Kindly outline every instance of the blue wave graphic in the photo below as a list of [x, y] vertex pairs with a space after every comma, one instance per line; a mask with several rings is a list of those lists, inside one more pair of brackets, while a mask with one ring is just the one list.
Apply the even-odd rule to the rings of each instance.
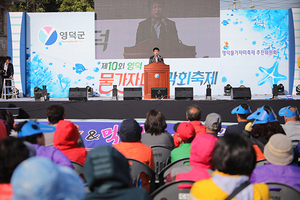
[[[284, 75], [279, 73], [279, 66], [281, 60], [288, 60], [289, 37], [288, 30], [288, 9], [272, 9], [270, 10], [246, 10], [232, 11], [237, 14], [245, 16], [253, 25], [252, 29], [257, 32], [260, 32], [264, 38], [263, 41], [264, 50], [276, 50], [278, 55], [273, 55], [274, 63], [270, 68], [266, 67], [259, 67], [259, 71], [263, 74], [263, 78], [258, 81], [258, 85], [262, 85], [269, 82], [271, 88], [281, 80], [285, 80], [288, 78]], [[254, 45], [257, 43], [251, 43]]]
[[68, 91], [71, 83], [71, 79], [68, 77], [64, 77], [63, 73], [56, 76], [54, 76], [47, 65], [43, 62], [41, 57], [37, 54], [32, 58], [31, 62], [27, 62], [26, 73], [26, 88], [30, 96], [34, 96], [34, 87], [38, 86], [36, 87], [42, 88], [42, 86], [46, 84], [48, 92], [50, 92], [50, 97], [68, 97]]

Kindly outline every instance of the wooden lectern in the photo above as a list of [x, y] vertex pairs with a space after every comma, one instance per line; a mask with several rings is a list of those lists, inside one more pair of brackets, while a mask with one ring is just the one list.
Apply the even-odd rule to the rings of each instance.
[[170, 72], [169, 65], [159, 62], [158, 63], [154, 62], [144, 66], [144, 99], [151, 99], [151, 88], [167, 88], [168, 100], [170, 97]]

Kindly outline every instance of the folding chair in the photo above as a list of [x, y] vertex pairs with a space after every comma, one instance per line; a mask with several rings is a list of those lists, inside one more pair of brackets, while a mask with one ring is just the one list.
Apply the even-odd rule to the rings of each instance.
[[256, 166], [255, 167], [264, 165], [268, 162], [267, 161], [266, 159], [263, 159], [256, 161]]
[[280, 183], [274, 182], [268, 182], [270, 183], [265, 183], [267, 184], [269, 188], [270, 194], [271, 199], [276, 200], [285, 200], [300, 199], [300, 192], [294, 188], [288, 185]]
[[168, 148], [164, 146], [154, 145], [156, 146], [151, 146], [153, 153], [154, 156], [155, 170], [154, 170], [157, 175], [165, 166], [169, 164], [171, 160], [170, 157], [171, 149]]
[[175, 199], [185, 200], [189, 198], [189, 195], [191, 187], [194, 182], [195, 181], [185, 180], [181, 180], [179, 181], [174, 181], [160, 187], [152, 193], [150, 194], [150, 198], [152, 198], [154, 200], [168, 199], [169, 200], [177, 200]]
[[81, 164], [77, 162], [73, 161], [71, 161], [72, 164], [76, 173], [77, 173], [84, 182], [85, 184], [86, 182], [84, 178], [83, 171], [84, 166]]
[[129, 163], [130, 169], [131, 178], [131, 182], [134, 187], [138, 187], [140, 176], [141, 173], [143, 172], [148, 175], [151, 179], [150, 182], [150, 186], [149, 193], [153, 192], [155, 188], [155, 173], [150, 167], [143, 163], [137, 160], [133, 159], [127, 159]]
[[160, 171], [158, 175], [159, 180], [159, 184], [160, 186], [164, 185], [165, 181], [165, 180], [167, 176], [173, 168], [185, 165], [187, 163], [189, 163], [189, 158], [181, 158], [183, 159], [176, 160], [176, 161], [169, 164]]
[[292, 145], [294, 150], [295, 149], [297, 145], [298, 145], [300, 140], [292, 140]]

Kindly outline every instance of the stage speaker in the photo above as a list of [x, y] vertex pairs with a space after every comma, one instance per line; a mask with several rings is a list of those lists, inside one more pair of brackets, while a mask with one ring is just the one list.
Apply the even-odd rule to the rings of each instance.
[[70, 102], [72, 100], [84, 101], [87, 101], [88, 93], [87, 88], [81, 88], [75, 87], [77, 88], [69, 88], [69, 98]]
[[10, 112], [13, 116], [15, 119], [19, 117], [21, 108], [19, 107], [9, 107], [5, 108], [3, 107], [1, 108], [0, 109], [1, 110], [5, 110], [10, 111]]
[[123, 99], [126, 100], [142, 100], [142, 88], [140, 87], [136, 87], [132, 88], [124, 88], [123, 91], [124, 92], [123, 95]]
[[175, 100], [193, 100], [193, 88], [191, 87], [175, 87]]
[[231, 98], [234, 99], [251, 99], [251, 91], [249, 87], [240, 88], [240, 87], [238, 88], [232, 88], [231, 93]]
[[168, 98], [168, 95], [167, 88], [151, 88], [151, 98], [160, 99]]

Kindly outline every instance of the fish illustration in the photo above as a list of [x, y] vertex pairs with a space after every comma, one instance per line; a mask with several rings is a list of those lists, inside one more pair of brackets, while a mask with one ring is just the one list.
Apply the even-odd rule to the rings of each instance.
[[89, 80], [91, 80], [95, 78], [91, 76], [87, 76], [86, 79]]
[[73, 67], [73, 71], [74, 69], [76, 73], [80, 74], [86, 70], [87, 70], [82, 64], [78, 63], [77, 64], [76, 62], [75, 67]]

